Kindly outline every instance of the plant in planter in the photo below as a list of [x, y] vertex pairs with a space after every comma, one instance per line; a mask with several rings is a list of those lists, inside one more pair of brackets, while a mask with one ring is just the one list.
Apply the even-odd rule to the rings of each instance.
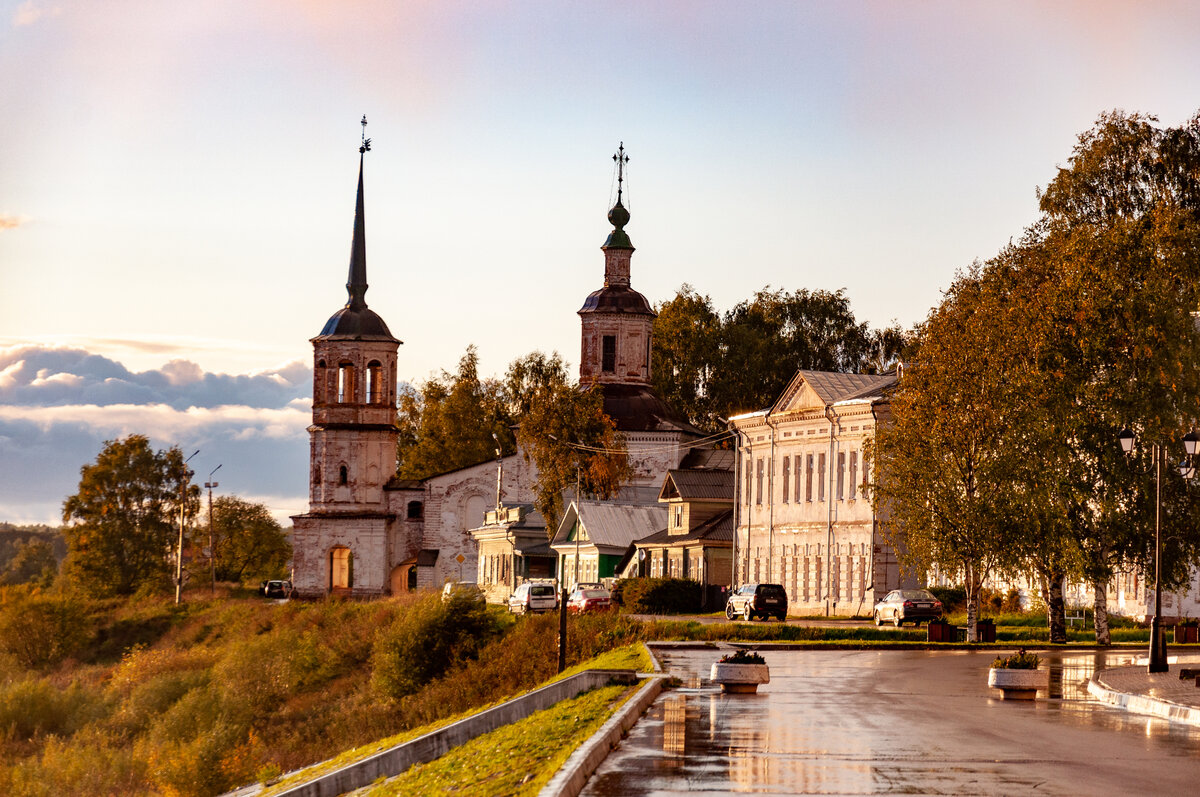
[[1040, 659], [1036, 654], [1027, 652], [1022, 648], [1017, 653], [1007, 656], [997, 656], [989, 670], [988, 683], [989, 687], [1000, 689], [1003, 699], [1034, 700], [1038, 689], [1047, 689], [1049, 684], [1049, 671], [1039, 669]]
[[1175, 644], [1194, 644], [1200, 641], [1200, 626], [1195, 618], [1184, 618], [1174, 626], [1174, 640]]
[[769, 670], [762, 656], [751, 650], [739, 649], [734, 652], [723, 656], [719, 661], [712, 664], [710, 680], [721, 685], [724, 692], [731, 693], [756, 693], [759, 684], [769, 682]]

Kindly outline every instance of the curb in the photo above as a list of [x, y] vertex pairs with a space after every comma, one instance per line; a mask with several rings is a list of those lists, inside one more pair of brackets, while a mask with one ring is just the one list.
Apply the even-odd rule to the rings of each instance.
[[1089, 679], [1087, 688], [1089, 693], [1102, 702], [1138, 714], [1157, 717], [1184, 724], [1200, 727], [1200, 709], [1146, 696], [1122, 692], [1111, 689], [1099, 682], [1095, 675]]
[[668, 676], [655, 675], [646, 679], [647, 683], [611, 717], [603, 724], [599, 730], [573, 753], [555, 775], [538, 793], [538, 797], [577, 797], [590, 777], [613, 749], [659, 695]]

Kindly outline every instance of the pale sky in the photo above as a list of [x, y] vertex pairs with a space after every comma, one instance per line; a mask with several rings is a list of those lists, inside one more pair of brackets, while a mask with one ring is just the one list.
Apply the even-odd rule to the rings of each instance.
[[0, 520], [51, 522], [104, 439], [144, 430], [160, 445], [197, 449], [198, 480], [221, 463], [222, 488], [269, 503], [280, 516], [305, 510], [310, 339], [344, 302], [361, 116], [369, 119], [366, 183], [369, 302], [401, 340], [400, 377], [415, 382], [455, 363], [469, 344], [477, 345], [485, 375], [538, 348], [578, 360], [579, 306], [600, 283], [617, 144], [627, 146], [634, 286], [657, 304], [688, 282], [724, 311], [762, 287], [845, 290], [857, 317], [873, 326], [921, 321], [960, 268], [993, 255], [1037, 216], [1035, 189], [1047, 183], [1100, 112], [1115, 108], [1156, 114], [1164, 124], [1179, 124], [1200, 108], [1200, 5], [1192, 3], [731, 2], [210, 2], [33, 0], [0, 6], [0, 259]]

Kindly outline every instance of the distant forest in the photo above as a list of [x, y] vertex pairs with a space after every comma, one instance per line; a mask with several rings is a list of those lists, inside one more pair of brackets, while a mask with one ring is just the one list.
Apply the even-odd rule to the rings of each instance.
[[66, 555], [66, 540], [60, 528], [41, 524], [29, 525], [17, 525], [0, 521], [0, 585], [8, 585], [52, 580]]

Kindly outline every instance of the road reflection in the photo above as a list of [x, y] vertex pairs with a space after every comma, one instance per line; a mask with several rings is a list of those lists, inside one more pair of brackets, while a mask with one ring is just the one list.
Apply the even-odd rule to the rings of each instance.
[[806, 651], [766, 653], [772, 680], [755, 695], [724, 695], [704, 680], [717, 651], [687, 650], [668, 654], [664, 667], [690, 686], [664, 693], [589, 781], [585, 795], [662, 795], [698, 791], [799, 794], [1017, 793], [1079, 794], [1112, 786], [1108, 793], [1123, 793], [1122, 783], [1106, 771], [1107, 763], [1134, 756], [1164, 778], [1157, 793], [1177, 793], [1171, 783], [1190, 784], [1200, 755], [1200, 729], [1130, 715], [1094, 701], [1086, 691], [1086, 681], [1097, 669], [1134, 663], [1136, 653], [1053, 653], [1043, 656], [1050, 671], [1050, 687], [1033, 703], [1016, 704], [995, 699], [986, 688], [986, 670], [994, 654], [902, 651]]

